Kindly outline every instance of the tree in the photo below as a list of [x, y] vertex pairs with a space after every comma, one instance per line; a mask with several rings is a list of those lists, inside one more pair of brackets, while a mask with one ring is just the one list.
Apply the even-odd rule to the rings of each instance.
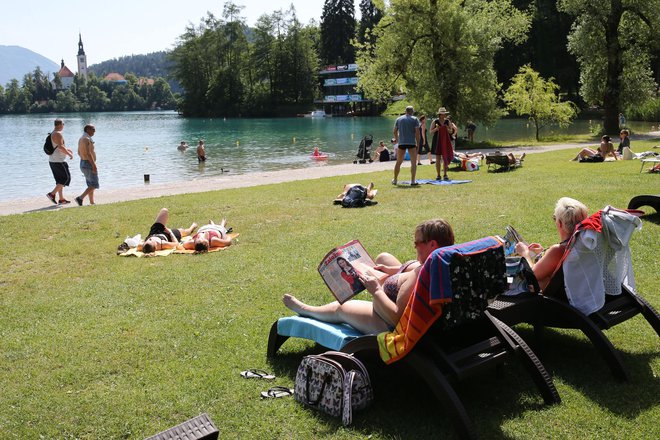
[[539, 132], [541, 128], [554, 122], [564, 129], [577, 115], [577, 106], [569, 101], [562, 102], [557, 92], [559, 88], [552, 78], [545, 80], [533, 69], [528, 64], [520, 68], [519, 73], [514, 76], [511, 84], [504, 94], [504, 99], [509, 109], [514, 111], [520, 116], [527, 116], [534, 123], [537, 141], [539, 141]]
[[354, 48], [351, 44], [351, 40], [355, 39], [355, 11], [354, 0], [326, 0], [323, 8], [320, 27], [321, 35], [321, 40], [320, 55], [323, 63], [328, 64], [334, 64], [353, 63], [355, 59], [355, 52]]
[[360, 0], [360, 10], [361, 16], [358, 29], [358, 41], [361, 43], [365, 43], [365, 41], [374, 42], [371, 31], [378, 23], [382, 17], [382, 13], [376, 6], [372, 0]]
[[497, 107], [497, 95], [501, 87], [497, 80], [493, 64], [494, 55], [504, 41], [523, 41], [529, 28], [530, 16], [514, 8], [509, 0], [391, 0], [374, 32], [376, 39], [375, 46], [367, 42], [358, 46], [359, 81], [358, 86], [369, 98], [385, 102], [395, 93], [405, 93], [410, 101], [421, 111], [434, 114], [439, 105], [447, 107], [460, 124], [470, 120], [492, 123], [503, 113]]
[[604, 123], [604, 132], [618, 132], [618, 113], [629, 106], [641, 104], [651, 97], [656, 87], [651, 68], [651, 53], [660, 46], [658, 30], [660, 23], [660, 0], [559, 0], [558, 5], [560, 10], [576, 17], [569, 39], [569, 50], [576, 56], [581, 69], [581, 94], [587, 103], [603, 106], [605, 114]]

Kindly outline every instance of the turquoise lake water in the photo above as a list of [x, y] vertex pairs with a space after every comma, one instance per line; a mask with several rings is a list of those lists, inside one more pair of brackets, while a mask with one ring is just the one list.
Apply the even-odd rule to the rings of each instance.
[[[128, 113], [82, 113], [61, 115], [65, 122], [64, 136], [68, 146], [74, 151], [74, 160], [68, 162], [72, 173], [71, 187], [65, 190], [65, 196], [79, 193], [85, 188], [84, 179], [79, 170], [77, 151], [77, 141], [85, 124], [90, 122], [96, 125], [95, 143], [101, 189], [127, 188], [144, 185], [143, 174], [150, 174], [150, 180], [153, 184], [200, 179], [211, 176], [239, 174], [261, 171], [325, 166], [308, 158], [314, 146], [329, 154], [328, 164], [351, 163], [355, 157], [361, 138], [365, 135], [373, 135], [375, 142], [382, 139], [389, 143], [395, 117], [341, 118], [217, 119], [186, 119], [173, 112], [133, 112]], [[0, 119], [0, 150], [3, 159], [0, 163], [0, 183], [4, 189], [0, 194], [0, 201], [42, 196], [52, 189], [54, 182], [42, 147], [45, 137], [52, 128], [55, 115], [2, 115]], [[534, 138], [533, 127], [524, 119], [503, 119], [493, 127], [477, 127], [476, 140], [516, 141]], [[195, 147], [199, 139], [205, 139], [208, 161], [202, 165], [197, 164]], [[589, 133], [589, 122], [581, 120], [561, 132]], [[652, 123], [631, 124], [636, 131], [650, 131]], [[192, 147], [182, 153], [176, 148], [183, 139]]]

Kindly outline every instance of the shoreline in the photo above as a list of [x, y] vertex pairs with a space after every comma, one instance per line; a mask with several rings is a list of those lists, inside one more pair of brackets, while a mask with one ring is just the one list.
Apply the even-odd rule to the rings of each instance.
[[[105, 204], [174, 195], [205, 192], [218, 190], [240, 188], [287, 182], [366, 173], [392, 169], [394, 161], [359, 164], [350, 163], [317, 167], [302, 168], [257, 172], [217, 177], [211, 177], [185, 181], [177, 181], [161, 184], [144, 184], [139, 186], [110, 190], [102, 190], [95, 194], [96, 204]], [[61, 206], [52, 204], [44, 197], [23, 199], [0, 202], [0, 216], [74, 208], [79, 208], [74, 200], [70, 205]], [[548, 145], [529, 147], [499, 148], [498, 150], [519, 154], [523, 152], [531, 154], [557, 150], [580, 148], [594, 143], [572, 143]], [[630, 137], [634, 140], [653, 137], [660, 137], [660, 131]], [[496, 149], [485, 149], [480, 152], [487, 153], [494, 152]], [[401, 168], [408, 168], [410, 161], [405, 161]]]

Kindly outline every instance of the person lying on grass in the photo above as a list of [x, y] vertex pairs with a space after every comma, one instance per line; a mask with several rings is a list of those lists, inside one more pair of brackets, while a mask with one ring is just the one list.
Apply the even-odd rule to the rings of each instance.
[[283, 295], [283, 302], [286, 307], [300, 315], [331, 323], [346, 323], [366, 334], [371, 334], [389, 331], [395, 327], [403, 313], [416, 283], [421, 265], [434, 250], [454, 244], [454, 233], [449, 223], [442, 219], [434, 219], [422, 223], [417, 226], [414, 233], [414, 244], [416, 251], [416, 261], [402, 265], [392, 254], [380, 254], [376, 259], [375, 269], [391, 274], [382, 284], [370, 273], [360, 274], [360, 279], [372, 297], [373, 301], [350, 300], [342, 304], [334, 302], [320, 306], [307, 305], [290, 294]]
[[209, 248], [216, 247], [225, 247], [231, 245], [232, 240], [227, 234], [226, 223], [226, 219], [222, 219], [221, 224], [216, 224], [211, 220], [209, 220], [209, 224], [201, 226], [196, 234], [193, 235], [193, 240], [184, 242], [183, 245], [184, 249], [194, 250], [198, 253], [208, 252]]
[[167, 208], [162, 208], [156, 218], [145, 240], [137, 246], [138, 250], [146, 254], [153, 253], [160, 250], [177, 248], [180, 244], [181, 238], [190, 235], [197, 227], [197, 223], [192, 223], [190, 227], [186, 229], [182, 228], [171, 229], [166, 226], [169, 218], [169, 212]]
[[535, 264], [534, 257], [544, 251], [540, 244], [534, 244], [528, 245], [521, 242], [517, 243], [515, 248], [516, 252], [527, 260], [534, 273], [542, 290], [547, 286], [552, 276], [562, 262], [562, 258], [566, 250], [568, 242], [573, 234], [577, 225], [588, 217], [588, 212], [587, 207], [582, 203], [574, 199], [567, 197], [562, 197], [557, 201], [554, 212], [552, 217], [558, 233], [560, 242], [551, 246], [546, 250], [541, 258]]
[[602, 162], [610, 155], [616, 160], [618, 160], [613, 144], [609, 135], [602, 136], [600, 145], [596, 151], [590, 148], [583, 148], [576, 156], [572, 161], [577, 161]]

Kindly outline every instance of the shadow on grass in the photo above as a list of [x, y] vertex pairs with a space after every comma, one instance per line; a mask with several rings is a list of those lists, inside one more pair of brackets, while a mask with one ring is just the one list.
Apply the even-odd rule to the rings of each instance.
[[655, 224], [660, 225], [660, 213], [655, 212], [657, 213], [646, 214], [640, 217], [640, 219], [644, 222], [651, 222]]
[[61, 205], [50, 205], [44, 207], [26, 211], [23, 212], [26, 213], [32, 213], [49, 211], [53, 211], [62, 209], [64, 207]]
[[[385, 365], [375, 353], [362, 353], [360, 359], [366, 364], [374, 388], [375, 402], [369, 409], [354, 414], [352, 429], [362, 432], [367, 436], [375, 435], [385, 438], [457, 438], [452, 421], [448, 418], [442, 405], [429, 390], [425, 382], [403, 362]], [[501, 428], [506, 420], [515, 419], [530, 411], [542, 411], [553, 408], [545, 405], [532, 380], [522, 365], [515, 361], [500, 368], [453, 385], [475, 427], [480, 438], [508, 438]], [[285, 343], [282, 353], [271, 359], [270, 363], [278, 376], [290, 379], [290, 384], [294, 384], [297, 368], [303, 356], [327, 351], [318, 344], [299, 351], [289, 351]], [[341, 421], [309, 409], [310, 415], [320, 422], [315, 432], [331, 434], [341, 427]]]
[[[515, 327], [517, 332], [529, 343], [553, 377], [569, 384], [576, 390], [616, 415], [633, 420], [643, 412], [660, 405], [660, 385], [651, 368], [652, 359], [660, 357], [659, 352], [632, 353], [625, 351], [625, 347], [615, 347], [630, 377], [630, 381], [626, 383], [617, 382], [612, 374], [608, 365], [588, 339], [581, 338], [548, 328], [543, 328], [542, 339], [535, 338], [532, 330]], [[582, 334], [577, 330], [571, 330], [577, 334]]]

